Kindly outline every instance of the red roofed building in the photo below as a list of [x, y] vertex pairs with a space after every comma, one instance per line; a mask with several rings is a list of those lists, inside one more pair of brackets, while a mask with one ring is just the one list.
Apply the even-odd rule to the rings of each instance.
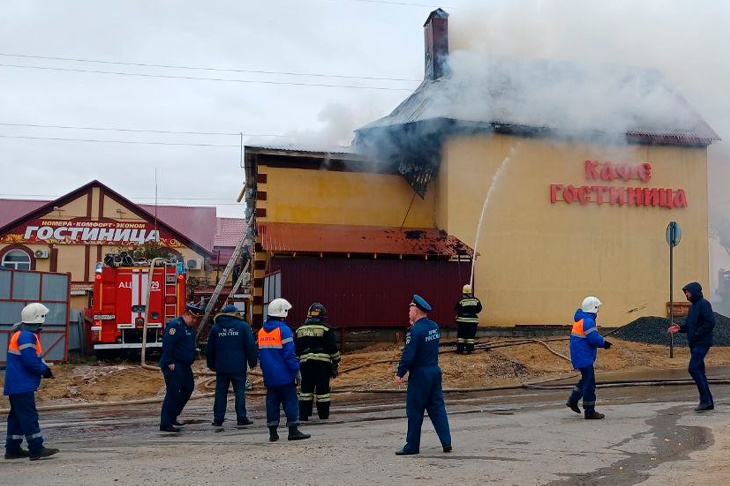
[[[13, 268], [68, 273], [72, 276], [72, 306], [78, 310], [89, 305], [96, 262], [103, 261], [105, 255], [148, 241], [159, 239], [160, 244], [170, 249], [185, 265], [191, 289], [205, 288], [216, 284], [222, 268], [226, 266], [236, 243], [235, 231], [242, 231], [244, 219], [224, 218], [219, 221], [214, 207], [160, 206], [134, 203], [98, 181], [93, 181], [53, 201], [34, 200], [0, 199], [0, 265]], [[93, 236], [91, 228], [102, 224], [109, 234]]]

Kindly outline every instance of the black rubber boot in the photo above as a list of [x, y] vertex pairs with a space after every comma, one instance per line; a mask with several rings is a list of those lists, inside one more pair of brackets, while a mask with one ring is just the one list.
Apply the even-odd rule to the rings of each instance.
[[269, 429], [269, 440], [272, 442], [278, 441], [279, 437], [276, 426], [270, 426]]
[[313, 405], [313, 400], [299, 400], [299, 417], [300, 421], [308, 421], [310, 416], [312, 415]]
[[317, 402], [316, 406], [318, 414], [319, 419], [328, 419], [330, 414], [330, 403], [331, 402], [328, 401], [324, 402]]
[[301, 440], [308, 439], [312, 436], [309, 434], [305, 434], [300, 431], [299, 432], [298, 426], [291, 426], [293, 427], [289, 427], [289, 431], [288, 440]]

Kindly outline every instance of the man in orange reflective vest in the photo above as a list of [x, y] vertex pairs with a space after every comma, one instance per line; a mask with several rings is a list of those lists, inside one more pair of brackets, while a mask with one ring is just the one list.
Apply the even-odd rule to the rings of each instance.
[[301, 382], [300, 366], [295, 351], [292, 329], [284, 322], [292, 306], [288, 301], [282, 298], [276, 298], [268, 304], [267, 312], [268, 318], [258, 333], [259, 363], [263, 376], [264, 385], [267, 389], [266, 400], [267, 424], [269, 431], [269, 440], [273, 442], [279, 439], [277, 430], [280, 422], [280, 409], [283, 405], [289, 431], [288, 440], [299, 440], [311, 438], [309, 434], [305, 434], [299, 431], [299, 406], [297, 392], [297, 387]]
[[580, 371], [581, 378], [574, 388], [566, 403], [567, 407], [577, 413], [581, 413], [578, 403], [582, 398], [583, 402], [585, 419], [603, 419], [605, 415], [595, 411], [596, 395], [596, 386], [594, 364], [597, 357], [597, 348], [609, 349], [612, 344], [600, 335], [597, 329], [596, 320], [602, 302], [596, 296], [589, 296], [584, 299], [580, 308], [576, 310], [570, 338], [570, 349], [571, 361], [574, 368]]
[[[52, 378], [52, 372], [42, 358], [42, 350], [39, 335], [49, 309], [41, 303], [30, 303], [21, 310], [21, 322], [14, 327], [14, 331], [10, 338], [7, 352], [4, 393], [9, 398], [10, 408], [7, 420], [7, 429], [5, 459], [28, 458], [33, 461], [51, 456], [59, 452], [59, 449], [44, 447], [35, 400], [35, 392], [40, 385], [41, 377]], [[24, 436], [28, 444], [28, 451], [20, 448]]]

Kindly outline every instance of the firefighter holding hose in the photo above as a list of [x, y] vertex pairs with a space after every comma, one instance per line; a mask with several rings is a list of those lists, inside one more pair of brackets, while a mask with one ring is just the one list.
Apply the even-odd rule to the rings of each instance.
[[476, 334], [479, 320], [478, 315], [482, 310], [482, 305], [479, 299], [475, 297], [472, 292], [472, 288], [470, 284], [465, 284], [462, 289], [462, 297], [457, 303], [455, 307], [457, 327], [457, 348], [456, 352], [459, 354], [471, 354], [474, 349]]

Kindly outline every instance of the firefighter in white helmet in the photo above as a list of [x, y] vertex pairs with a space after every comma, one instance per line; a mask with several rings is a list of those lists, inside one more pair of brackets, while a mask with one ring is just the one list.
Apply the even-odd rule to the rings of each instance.
[[276, 298], [268, 304], [267, 313], [268, 317], [257, 335], [259, 350], [259, 364], [263, 377], [264, 386], [267, 390], [266, 401], [267, 423], [269, 431], [269, 440], [273, 442], [279, 439], [277, 430], [280, 422], [280, 409], [283, 405], [289, 431], [288, 440], [299, 440], [311, 438], [309, 434], [305, 434], [299, 431], [299, 408], [297, 392], [297, 387], [301, 382], [300, 366], [295, 351], [292, 331], [285, 321], [292, 306], [288, 301], [282, 298]]
[[462, 289], [462, 297], [457, 303], [455, 307], [457, 327], [457, 347], [456, 352], [459, 354], [469, 354], [473, 352], [476, 339], [476, 333], [479, 321], [477, 316], [482, 310], [482, 305], [479, 299], [475, 297], [472, 292], [472, 288], [470, 284], [465, 284]]
[[[9, 398], [10, 408], [7, 420], [7, 430], [4, 459], [28, 458], [32, 461], [44, 458], [59, 453], [58, 449], [45, 447], [39, 424], [35, 400], [35, 392], [40, 385], [41, 377], [53, 378], [51, 370], [42, 358], [42, 348], [39, 335], [47, 314], [51, 311], [42, 303], [30, 303], [21, 310], [21, 322], [14, 326], [9, 342], [6, 361], [4, 393]], [[28, 451], [20, 448], [24, 437], [28, 444]]]
[[596, 385], [594, 365], [597, 355], [597, 348], [610, 349], [611, 343], [603, 338], [598, 331], [596, 321], [602, 303], [596, 296], [588, 296], [583, 300], [580, 308], [575, 311], [574, 320], [570, 338], [570, 355], [573, 368], [581, 372], [581, 378], [573, 389], [565, 405], [576, 413], [581, 413], [578, 403], [582, 399], [584, 410], [584, 419], [604, 419], [604, 414], [595, 411], [596, 397]]

